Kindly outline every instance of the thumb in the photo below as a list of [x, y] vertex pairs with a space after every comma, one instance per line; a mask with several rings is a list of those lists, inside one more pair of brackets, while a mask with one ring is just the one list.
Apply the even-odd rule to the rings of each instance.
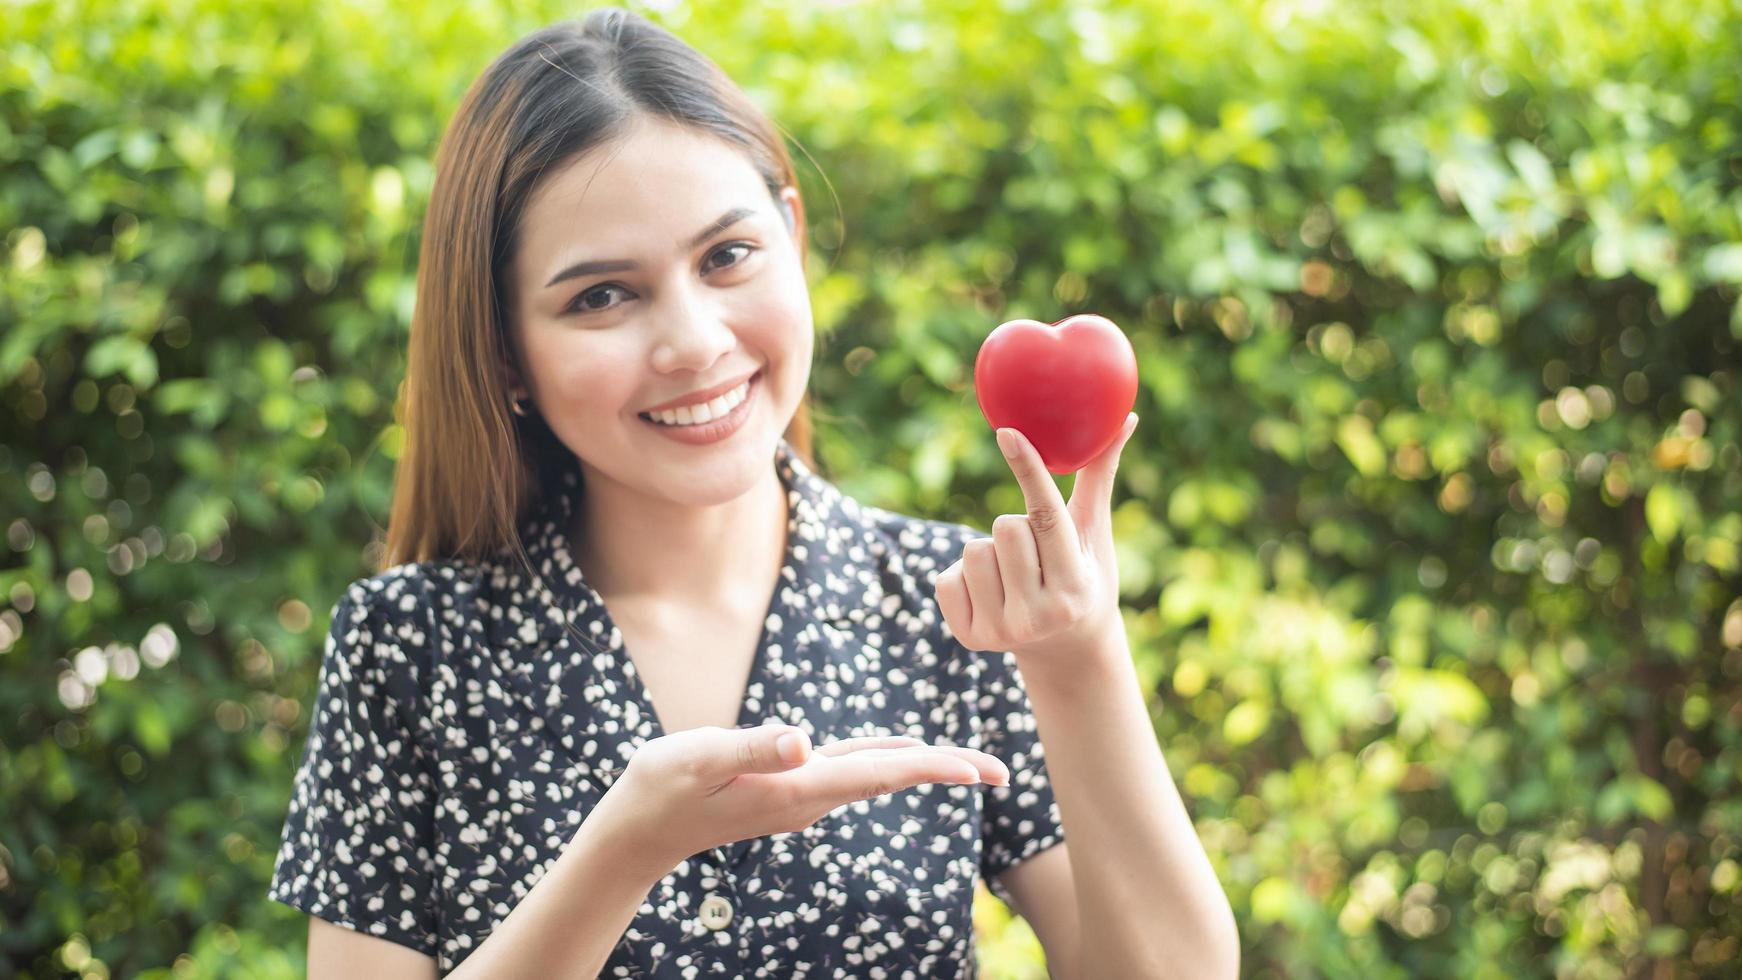
[[1073, 485], [1069, 508], [1078, 527], [1083, 528], [1093, 526], [1101, 513], [1110, 509], [1115, 483], [1115, 476], [1124, 447], [1135, 430], [1138, 418], [1134, 413], [1128, 413], [1119, 435], [1093, 460], [1082, 469]]
[[775, 773], [795, 768], [803, 764], [809, 759], [812, 749], [809, 737], [801, 728], [785, 725], [763, 725], [737, 730], [733, 755], [735, 773]]

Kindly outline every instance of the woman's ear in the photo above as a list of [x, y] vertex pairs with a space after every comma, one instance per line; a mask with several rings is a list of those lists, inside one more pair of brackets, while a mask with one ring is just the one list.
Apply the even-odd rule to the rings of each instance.
[[802, 249], [805, 243], [805, 218], [802, 200], [796, 187], [789, 186], [782, 189], [779, 195], [779, 201], [785, 222], [794, 241]]
[[[502, 340], [503, 348], [497, 361], [500, 378], [506, 391], [511, 398], [517, 394], [528, 394], [520, 368], [522, 358], [513, 320], [509, 319], [504, 328]], [[514, 314], [510, 311], [507, 315], [511, 318]]]
[[511, 366], [505, 370], [504, 378], [506, 385], [506, 398], [508, 410], [518, 416], [525, 417], [529, 415], [532, 404], [531, 392], [523, 385], [518, 372]]
[[509, 398], [522, 397], [529, 397], [530, 393], [517, 366], [513, 363], [508, 363], [503, 366], [501, 375]]

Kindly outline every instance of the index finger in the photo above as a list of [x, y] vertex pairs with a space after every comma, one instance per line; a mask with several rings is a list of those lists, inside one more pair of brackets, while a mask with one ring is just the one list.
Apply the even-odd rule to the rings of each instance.
[[827, 756], [839, 756], [868, 749], [883, 748], [893, 748], [924, 745], [922, 740], [907, 736], [864, 736], [839, 740], [816, 747], [817, 754]]
[[1029, 525], [1035, 537], [1041, 563], [1043, 582], [1068, 579], [1074, 573], [1079, 547], [1076, 531], [1065, 502], [1038, 452], [1020, 431], [1007, 427], [998, 430], [999, 444], [1023, 492]]
[[920, 747], [909, 747], [889, 750], [866, 750], [830, 759], [805, 774], [805, 790], [832, 809], [851, 802], [903, 791], [923, 783], [975, 784], [982, 781], [979, 769], [974, 763], [951, 753]]

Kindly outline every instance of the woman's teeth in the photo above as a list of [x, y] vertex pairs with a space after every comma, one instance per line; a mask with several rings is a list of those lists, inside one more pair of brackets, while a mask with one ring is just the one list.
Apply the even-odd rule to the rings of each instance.
[[642, 417], [665, 425], [699, 425], [724, 417], [747, 396], [750, 381], [748, 380], [737, 388], [708, 402], [699, 405], [682, 407], [676, 410], [651, 413], [642, 413]]

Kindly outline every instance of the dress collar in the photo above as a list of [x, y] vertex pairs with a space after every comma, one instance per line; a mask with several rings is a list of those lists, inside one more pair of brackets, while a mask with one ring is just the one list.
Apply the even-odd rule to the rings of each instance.
[[[875, 610], [884, 598], [879, 576], [864, 571], [874, 566], [874, 537], [862, 505], [813, 471], [783, 437], [776, 448], [775, 467], [788, 499], [787, 539], [778, 588], [798, 613], [815, 608], [814, 617], [842, 624], [861, 621], [867, 608]], [[583, 630], [603, 606], [602, 598], [585, 579], [574, 559], [569, 533], [583, 491], [579, 468], [572, 459], [545, 483], [541, 501], [521, 527], [522, 540], [536, 574], [532, 591]], [[507, 564], [511, 576], [518, 570], [516, 561]]]
[[[574, 564], [567, 532], [582, 489], [578, 473], [570, 471], [547, 484], [545, 497], [521, 530], [534, 575], [530, 583], [519, 560], [504, 556], [496, 568], [497, 585], [531, 598], [530, 605], [508, 604], [496, 622], [487, 656], [577, 761], [582, 744], [592, 738], [637, 742], [660, 734], [650, 699], [606, 605]], [[885, 583], [905, 589], [902, 571], [883, 567], [888, 548], [879, 542], [876, 515], [817, 475], [783, 439], [773, 460], [789, 501], [786, 552], [765, 619], [739, 723], [750, 725], [765, 714], [769, 688], [807, 664], [850, 655], [857, 642], [876, 642], [873, 634], [886, 627], [876, 616], [892, 616], [900, 593], [885, 594]], [[615, 778], [610, 756], [629, 754], [620, 746], [577, 778], [601, 791]]]

